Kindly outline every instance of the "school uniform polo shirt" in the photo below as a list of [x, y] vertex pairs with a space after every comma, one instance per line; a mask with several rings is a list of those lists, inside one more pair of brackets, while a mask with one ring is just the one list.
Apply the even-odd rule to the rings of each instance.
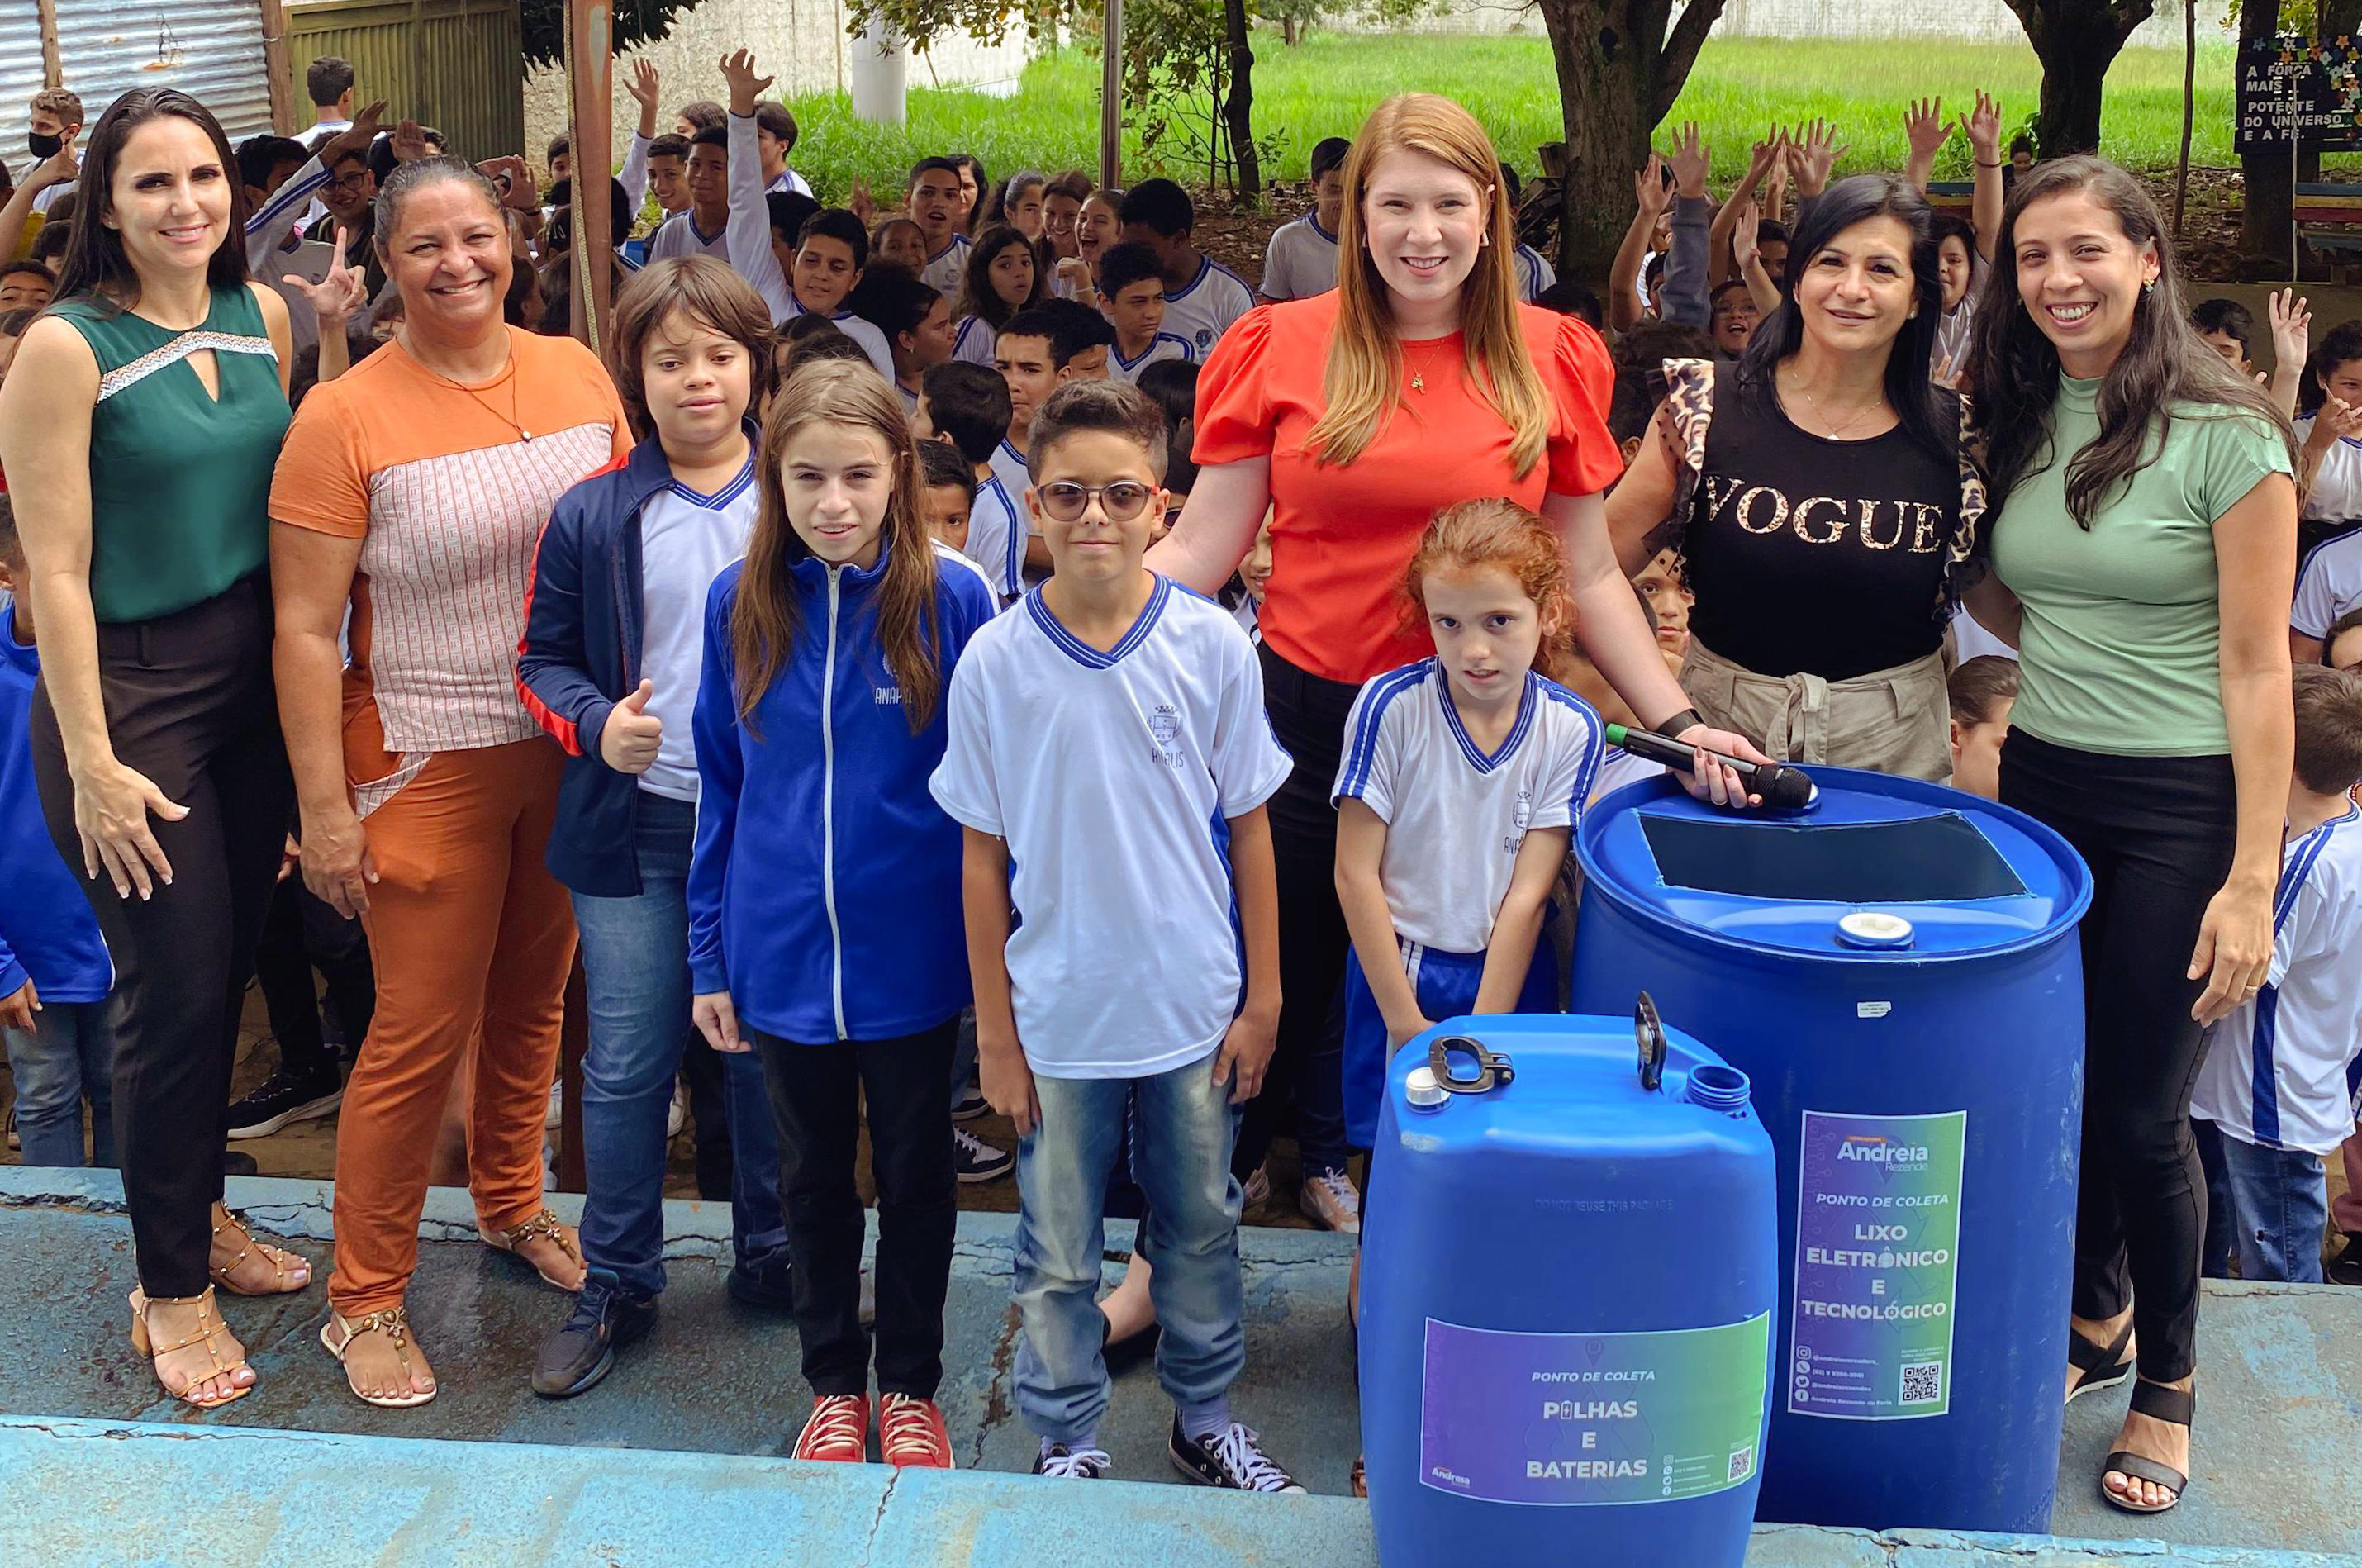
[[1032, 1071], [1054, 1078], [1131, 1078], [1164, 1073], [1207, 1058], [1219, 1047], [1242, 1002], [1245, 977], [1235, 916], [1227, 821], [1253, 811], [1279, 789], [1293, 767], [1264, 719], [1263, 681], [1253, 647], [1228, 612], [1158, 577], [1135, 624], [1105, 652], [1080, 641], [1055, 620], [1038, 590], [976, 634], [951, 679], [946, 754], [930, 783], [935, 801], [963, 825], [1007, 841], [1018, 920], [1006, 951], [1019, 1037]]
[[1201, 361], [1230, 326], [1257, 305], [1253, 293], [1238, 274], [1209, 258], [1202, 258], [1198, 271], [1190, 282], [1178, 291], [1168, 290], [1163, 330], [1188, 342], [1194, 358]]
[[1347, 719], [1345, 747], [1330, 801], [1359, 800], [1388, 825], [1380, 874], [1397, 936], [1448, 954], [1485, 952], [1525, 834], [1531, 829], [1571, 828], [1591, 795], [1605, 753], [1605, 730], [1596, 713], [1580, 696], [1529, 670], [1510, 731], [1489, 754], [1469, 735], [1450, 696], [1448, 674], [1432, 657], [1380, 675], [1363, 685]]

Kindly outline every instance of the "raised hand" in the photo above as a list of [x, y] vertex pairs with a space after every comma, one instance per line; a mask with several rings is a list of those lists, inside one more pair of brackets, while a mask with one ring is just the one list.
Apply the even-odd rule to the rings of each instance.
[[1676, 193], [1686, 200], [1705, 197], [1709, 160], [1695, 121], [1683, 124], [1675, 138], [1671, 161]]
[[743, 116], [752, 115], [763, 92], [773, 84], [776, 79], [773, 75], [757, 77], [751, 51], [742, 49], [722, 58], [719, 66], [730, 91], [730, 113]]
[[1788, 138], [1783, 128], [1774, 124], [1768, 131], [1766, 138], [1752, 144], [1749, 163], [1744, 183], [1749, 189], [1756, 187], [1783, 160]]
[[2317, 414], [2314, 428], [2314, 439], [2320, 439], [2320, 433], [2325, 429], [2332, 438], [2362, 439], [2362, 408], [2332, 395], [2327, 398]]
[[431, 155], [431, 149], [420, 123], [413, 119], [403, 119], [398, 123], [390, 138], [391, 150], [397, 162], [403, 163], [421, 160]]
[[540, 201], [522, 156], [508, 154], [477, 164], [478, 171], [492, 180], [501, 193], [503, 205], [521, 212], [537, 212]]
[[654, 113], [657, 105], [660, 89], [658, 70], [650, 60], [641, 56], [634, 61], [624, 84], [625, 91], [646, 112]]
[[2301, 366], [2309, 352], [2310, 302], [2295, 295], [2292, 288], [2273, 291], [2268, 297], [2268, 312], [2276, 366], [2284, 370]]
[[1640, 212], [1652, 220], [1665, 210], [1671, 200], [1671, 190], [1664, 181], [1665, 161], [1653, 149], [1644, 168], [1634, 175], [1636, 202]]
[[599, 745], [602, 759], [618, 773], [644, 774], [657, 757], [663, 729], [659, 716], [646, 712], [653, 692], [652, 681], [644, 679], [635, 689], [612, 710], [602, 729]]
[[877, 204], [866, 177], [856, 176], [853, 180], [851, 193], [845, 204], [866, 228], [873, 223], [876, 215]]
[[369, 104], [357, 112], [349, 127], [328, 139], [316, 149], [322, 167], [332, 169], [338, 160], [348, 154], [359, 154], [365, 159], [377, 136], [387, 105], [384, 100], [378, 100]]
[[1998, 101], [1980, 89], [1975, 95], [1975, 106], [1971, 111], [1961, 116], [1959, 123], [1970, 140], [1975, 159], [1981, 163], [1991, 165], [1999, 162], [2002, 119]]
[[1749, 197], [1737, 208], [1731, 234], [1733, 259], [1740, 277], [1744, 279], [1748, 271], [1758, 260], [1758, 243], [1760, 210], [1756, 199]]
[[1903, 116], [1904, 127], [1912, 160], [1915, 162], [1923, 158], [1930, 161], [1949, 137], [1950, 126], [1944, 120], [1940, 97], [1916, 100], [1905, 105]]
[[1800, 195], [1817, 194], [1826, 187], [1836, 161], [1849, 149], [1849, 144], [1837, 143], [1835, 128], [1820, 118], [1815, 118], [1794, 148], [1792, 161], [1797, 191]]
[[296, 290], [311, 305], [324, 333], [340, 329], [345, 322], [366, 307], [369, 296], [362, 269], [344, 263], [349, 243], [348, 231], [340, 224], [336, 231], [334, 258], [324, 278], [316, 284], [296, 274], [284, 274], [281, 281]]

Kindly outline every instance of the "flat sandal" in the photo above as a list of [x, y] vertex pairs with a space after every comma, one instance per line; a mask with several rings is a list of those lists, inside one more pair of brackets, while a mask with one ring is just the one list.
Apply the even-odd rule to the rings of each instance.
[[554, 1276], [518, 1251], [524, 1243], [536, 1239], [554, 1242], [579, 1265], [585, 1262], [577, 1238], [546, 1206], [517, 1226], [497, 1232], [479, 1223], [479, 1236], [485, 1245], [533, 1267], [544, 1283], [569, 1294], [579, 1290], [580, 1284]]
[[[225, 1209], [223, 1220], [212, 1227], [213, 1238], [234, 1227], [244, 1236], [246, 1243], [227, 1265], [208, 1265], [209, 1277], [215, 1286], [235, 1295], [250, 1297], [299, 1292], [308, 1287], [312, 1278], [311, 1262], [296, 1253], [256, 1240], [243, 1214]], [[272, 1286], [259, 1289], [249, 1289], [234, 1283], [229, 1275], [249, 1256], [258, 1253], [273, 1266]], [[293, 1269], [300, 1267], [304, 1271], [302, 1278], [289, 1283]]]
[[[210, 1287], [197, 1296], [183, 1297], [155, 1297], [135, 1290], [127, 1299], [132, 1314], [130, 1339], [136, 1353], [150, 1360], [154, 1375], [169, 1396], [200, 1410], [218, 1409], [247, 1396], [252, 1386], [231, 1383], [226, 1393], [212, 1399], [194, 1397], [189, 1391], [211, 1377], [249, 1366], [244, 1356], [226, 1364], [211, 1343], [215, 1335], [227, 1331]], [[146, 1322], [146, 1309], [157, 1304], [196, 1306], [198, 1332], [173, 1344], [156, 1346]], [[178, 1391], [166, 1383], [160, 1364], [160, 1358], [202, 1343], [214, 1364], [210, 1374], [188, 1379]]]
[[[333, 1309], [319, 1333], [320, 1343], [343, 1365], [353, 1341], [371, 1331], [382, 1332], [391, 1339], [406, 1380], [414, 1372], [409, 1349], [410, 1336], [405, 1308], [398, 1307], [373, 1312], [354, 1320], [347, 1320]], [[411, 1408], [432, 1401], [439, 1390], [439, 1382], [422, 1393], [414, 1388], [399, 1395], [373, 1396], [363, 1393], [354, 1382], [347, 1366], [348, 1389], [366, 1404], [387, 1408]], [[341, 1332], [341, 1342], [332, 1337]]]

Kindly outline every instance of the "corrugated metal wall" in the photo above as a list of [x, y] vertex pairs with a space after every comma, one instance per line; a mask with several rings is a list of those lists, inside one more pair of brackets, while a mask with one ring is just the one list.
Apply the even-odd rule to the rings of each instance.
[[[187, 92], [208, 106], [232, 140], [271, 129], [261, 14], [258, 0], [56, 0], [57, 26], [63, 84], [80, 95], [91, 122], [122, 93], [139, 87], [170, 86]], [[0, 114], [15, 116], [22, 105], [0, 98]], [[7, 9], [12, 34], [14, 12], [34, 8], [10, 0]], [[36, 30], [33, 50], [38, 75], [39, 43]]]
[[30, 97], [45, 85], [39, 14], [37, 0], [0, 0], [0, 126], [8, 127], [0, 151], [12, 171], [21, 170], [31, 157], [23, 141], [22, 113]]
[[518, 8], [512, 0], [329, 0], [288, 8], [288, 59], [296, 118], [307, 124], [311, 112], [303, 75], [313, 58], [341, 55], [356, 67], [356, 100], [362, 104], [381, 96], [389, 102], [389, 118], [411, 117], [443, 130], [453, 151], [476, 160], [524, 149], [523, 61]]

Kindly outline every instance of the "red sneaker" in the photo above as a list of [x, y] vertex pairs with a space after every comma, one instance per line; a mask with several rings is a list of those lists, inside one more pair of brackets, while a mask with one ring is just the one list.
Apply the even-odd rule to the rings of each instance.
[[893, 1466], [952, 1469], [955, 1465], [944, 1416], [934, 1401], [889, 1393], [882, 1395], [879, 1407], [880, 1446], [883, 1462]]
[[812, 1411], [797, 1441], [793, 1456], [798, 1459], [855, 1463], [866, 1462], [869, 1406], [866, 1395], [815, 1397]]

